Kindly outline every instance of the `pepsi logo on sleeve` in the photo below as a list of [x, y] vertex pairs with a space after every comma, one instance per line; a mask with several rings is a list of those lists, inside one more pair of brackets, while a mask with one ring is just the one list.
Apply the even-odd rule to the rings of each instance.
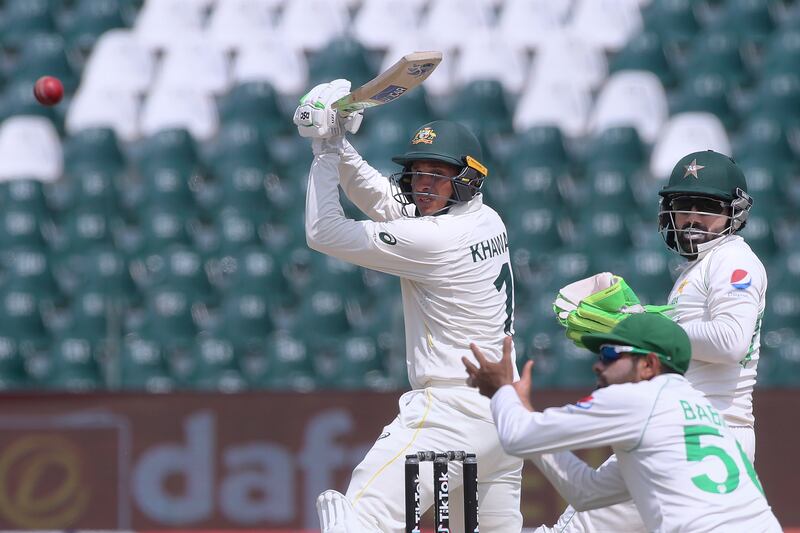
[[752, 284], [752, 278], [749, 272], [741, 269], [735, 269], [732, 274], [730, 280], [731, 285], [736, 289], [741, 290], [747, 289]]
[[575, 406], [580, 408], [583, 409], [588, 409], [592, 407], [594, 401], [593, 396], [590, 395], [583, 398], [582, 398], [575, 403]]

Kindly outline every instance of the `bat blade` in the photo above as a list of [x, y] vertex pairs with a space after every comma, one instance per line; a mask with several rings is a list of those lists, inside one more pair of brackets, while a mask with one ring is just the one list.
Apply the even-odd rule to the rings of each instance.
[[432, 73], [442, 60], [442, 53], [438, 51], [426, 51], [424, 52], [415, 52], [404, 56], [389, 68], [370, 81], [346, 95], [333, 104], [340, 114], [347, 115], [360, 110], [388, 103], [394, 100], [420, 84]]

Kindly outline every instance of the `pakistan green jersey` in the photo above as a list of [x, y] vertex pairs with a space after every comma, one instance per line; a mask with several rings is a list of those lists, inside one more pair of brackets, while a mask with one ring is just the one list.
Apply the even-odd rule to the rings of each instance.
[[[605, 387], [572, 405], [535, 412], [526, 411], [512, 386], [502, 387], [492, 399], [492, 411], [503, 447], [509, 454], [527, 458], [544, 453], [536, 464], [576, 510], [593, 509], [619, 503], [632, 498], [648, 530], [656, 532], [781, 532], [780, 527], [767, 502], [753, 466], [737, 441], [729, 431], [721, 412], [681, 375], [664, 374], [647, 381]], [[611, 445], [616, 456], [597, 469], [591, 468], [567, 450], [592, 448]]]

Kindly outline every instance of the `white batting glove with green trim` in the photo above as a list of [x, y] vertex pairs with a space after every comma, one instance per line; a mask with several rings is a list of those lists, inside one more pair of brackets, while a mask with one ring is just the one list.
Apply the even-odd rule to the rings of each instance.
[[361, 125], [363, 115], [361, 111], [342, 117], [331, 105], [350, 92], [351, 82], [345, 79], [338, 79], [331, 82], [317, 85], [301, 98], [299, 106], [295, 110], [293, 121], [302, 137], [317, 139], [331, 139], [344, 136], [345, 132], [356, 133]]

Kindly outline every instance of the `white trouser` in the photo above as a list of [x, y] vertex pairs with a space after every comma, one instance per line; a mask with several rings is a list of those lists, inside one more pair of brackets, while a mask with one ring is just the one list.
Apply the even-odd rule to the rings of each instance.
[[[540, 526], [533, 533], [647, 533], [646, 528], [632, 500], [606, 507], [580, 512], [568, 506], [559, 518], [553, 527]], [[748, 426], [729, 426], [730, 430], [736, 437], [749, 459], [753, 462], [755, 451], [755, 437], [753, 428]]]
[[[353, 473], [347, 494], [362, 522], [374, 529], [387, 533], [402, 533], [405, 527], [405, 455], [424, 450], [442, 451], [459, 450], [476, 453], [478, 465], [479, 521], [481, 530], [496, 533], [519, 533], [522, 525], [520, 502], [522, 460], [505, 454], [501, 447], [491, 415], [488, 399], [479, 395], [477, 390], [465, 387], [439, 388], [430, 387], [405, 393], [399, 400], [400, 413], [394, 421], [384, 428], [379, 438]], [[461, 464], [453, 461], [450, 465], [450, 522], [452, 531], [464, 531], [463, 493]], [[420, 492], [423, 513], [433, 504], [433, 484], [432, 463], [420, 463]]]

